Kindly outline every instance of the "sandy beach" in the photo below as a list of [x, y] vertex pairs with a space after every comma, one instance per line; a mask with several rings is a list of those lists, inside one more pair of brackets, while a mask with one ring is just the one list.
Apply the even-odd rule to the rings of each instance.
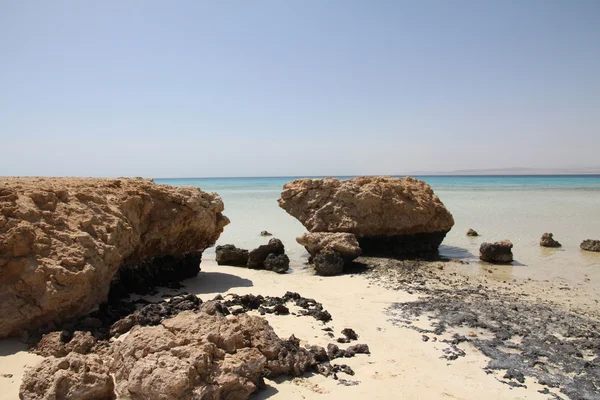
[[[547, 399], [550, 395], [533, 379], [527, 378], [524, 387], [511, 387], [503, 377], [504, 371], [485, 372], [489, 359], [467, 341], [457, 345], [466, 354], [451, 361], [443, 357], [449, 345], [441, 340], [450, 339], [455, 332], [467, 334], [469, 328], [447, 331], [440, 335], [428, 335], [432, 340], [424, 341], [422, 333], [397, 324], [390, 310], [392, 304], [416, 301], [421, 295], [410, 283], [399, 286], [397, 276], [388, 274], [384, 270], [350, 273], [335, 277], [318, 277], [307, 268], [291, 274], [274, 274], [267, 271], [217, 265], [213, 260], [206, 260], [201, 263], [202, 270], [197, 277], [184, 281], [184, 290], [208, 301], [219, 294], [260, 294], [264, 296], [281, 296], [287, 291], [294, 291], [320, 302], [332, 316], [332, 321], [326, 324], [307, 317], [267, 314], [266, 317], [280, 337], [286, 338], [293, 334], [305, 344], [326, 346], [335, 341], [322, 329], [330, 326], [337, 337], [343, 328], [352, 328], [359, 336], [357, 343], [367, 343], [371, 351], [371, 355], [360, 355], [342, 360], [356, 372], [354, 376], [339, 374], [347, 384], [316, 374], [307, 374], [301, 377], [273, 381], [267, 380], [267, 387], [256, 395], [255, 399], [361, 399], [366, 397], [376, 399], [482, 399]], [[504, 285], [504, 290], [514, 294], [528, 292], [533, 301], [553, 301], [554, 306], [570, 308], [598, 319], [598, 298], [589, 294], [584, 287], [570, 287], [568, 296], [558, 297], [557, 293], [566, 292], [543, 282], [528, 281], [522, 284]], [[2, 400], [17, 399], [20, 379], [25, 369], [42, 358], [25, 351], [24, 345], [15, 340], [1, 341], [0, 374], [13, 374], [12, 378], [2, 377]], [[497, 281], [471, 277], [462, 273], [463, 264], [447, 262], [443, 263], [430, 263], [422, 268], [437, 276], [447, 277], [455, 282], [471, 281], [470, 285], [475, 287], [483, 282], [490, 286], [490, 295], [502, 284]], [[432, 327], [429, 318], [419, 318], [414, 321], [415, 326], [426, 329]], [[448, 286], [448, 281], [432, 279], [427, 281], [431, 287]], [[483, 330], [476, 331], [471, 335], [487, 335]], [[556, 388], [551, 392], [562, 396]]]

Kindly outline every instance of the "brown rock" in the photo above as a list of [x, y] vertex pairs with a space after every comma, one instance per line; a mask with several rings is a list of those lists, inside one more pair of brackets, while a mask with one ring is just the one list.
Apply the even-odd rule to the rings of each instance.
[[360, 256], [361, 252], [358, 241], [354, 235], [350, 233], [339, 233], [315, 232], [313, 233], [306, 233], [296, 239], [299, 244], [305, 247], [309, 254], [313, 257], [325, 249], [336, 251], [338, 253], [343, 257], [345, 262], [351, 261]]
[[553, 238], [553, 234], [551, 233], [544, 233], [541, 238], [540, 241], [540, 246], [544, 247], [548, 247], [552, 248], [561, 247], [561, 244]]
[[96, 339], [88, 332], [77, 331], [73, 333], [72, 337], [67, 337], [68, 333], [55, 331], [44, 335], [35, 348], [34, 352], [42, 356], [47, 357], [51, 356], [58, 357], [65, 357], [69, 352], [74, 352], [82, 354], [88, 354], [96, 343]]
[[482, 243], [480, 247], [480, 260], [485, 261], [497, 264], [505, 264], [513, 262], [512, 246], [513, 247], [512, 243], [508, 240], [503, 240], [503, 241], [492, 243]]
[[301, 179], [286, 183], [278, 204], [291, 215], [295, 217], [311, 232], [347, 232], [355, 235], [365, 255], [389, 254], [404, 255], [414, 255], [434, 253], [454, 223], [452, 216], [425, 182], [410, 177], [404, 178], [378, 177], [360, 177], [347, 180], [339, 180], [335, 178], [313, 179]]
[[164, 260], [153, 266], [157, 270], [174, 267], [167, 275], [182, 268], [189, 274], [198, 271], [200, 256], [203, 250], [214, 243], [229, 220], [221, 213], [224, 207], [220, 196], [194, 188], [159, 185], [144, 179], [26, 178], [4, 178], [0, 179], [0, 316], [0, 338], [16, 333], [21, 329], [84, 314], [107, 299], [111, 280], [120, 272], [122, 287], [137, 281], [136, 266], [155, 260]]
[[265, 319], [244, 314], [229, 318], [217, 313], [213, 315], [186, 311], [173, 318], [163, 321], [162, 325], [151, 327], [134, 327], [122, 341], [114, 343], [111, 349], [113, 360], [110, 370], [114, 372], [118, 394], [135, 400], [142, 399], [154, 400], [207, 398], [212, 399], [247, 399], [262, 383], [263, 374], [271, 378], [284, 374], [299, 375], [315, 364], [314, 356], [291, 338], [287, 341], [280, 340]]
[[109, 400], [115, 398], [113, 381], [109, 374], [108, 367], [101, 357], [93, 354], [86, 355], [71, 353], [61, 359], [52, 357], [44, 360], [39, 364], [28, 371], [23, 378], [20, 388], [20, 400], [51, 400], [64, 399], [93, 400]]
[[477, 231], [476, 231], [471, 228], [468, 229], [470, 230], [468, 230], [466, 235], [468, 236], [475, 237], [479, 236]]

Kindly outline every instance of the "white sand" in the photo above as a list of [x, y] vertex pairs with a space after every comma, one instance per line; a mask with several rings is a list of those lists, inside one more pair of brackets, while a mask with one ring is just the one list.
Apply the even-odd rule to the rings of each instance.
[[[267, 382], [270, 387], [255, 396], [259, 399], [421, 399], [547, 399], [549, 395], [543, 395], [535, 391], [543, 388], [527, 377], [527, 388], [512, 388], [496, 380], [502, 373], [487, 375], [483, 369], [488, 359], [468, 344], [461, 344], [467, 355], [452, 362], [442, 359], [444, 343], [423, 342], [420, 334], [412, 330], [395, 326], [388, 319], [383, 310], [392, 302], [416, 300], [416, 296], [400, 291], [389, 290], [370, 284], [363, 275], [348, 275], [333, 277], [314, 276], [307, 271], [298, 270], [291, 274], [279, 275], [271, 272], [215, 265], [214, 261], [204, 260], [198, 277], [184, 282], [187, 291], [198, 294], [203, 300], [209, 300], [218, 294], [230, 293], [281, 296], [287, 291], [294, 291], [321, 302], [334, 319], [326, 325], [332, 327], [337, 338], [345, 327], [353, 328], [359, 335], [358, 343], [367, 343], [372, 355], [358, 355], [353, 358], [334, 360], [338, 364], [346, 363], [356, 372], [355, 377], [340, 373], [340, 378], [361, 382], [355, 386], [343, 386], [333, 379], [316, 374], [294, 379]], [[18, 399], [18, 387], [26, 365], [33, 365], [40, 357], [24, 352], [24, 347], [14, 340], [0, 342], [0, 374], [10, 373], [14, 376], [9, 379], [0, 377], [0, 400]], [[323, 346], [336, 341], [326, 336], [322, 329], [325, 325], [310, 317], [283, 316], [267, 315], [266, 317], [281, 337], [286, 338], [293, 334], [304, 342]]]

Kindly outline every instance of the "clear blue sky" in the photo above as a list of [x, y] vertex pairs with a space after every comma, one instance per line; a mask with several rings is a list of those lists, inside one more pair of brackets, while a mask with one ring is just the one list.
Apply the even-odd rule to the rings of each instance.
[[145, 176], [149, 177], [392, 174], [418, 170], [447, 171], [472, 168], [579, 166], [600, 165], [600, 0], [402, 1], [398, 0], [148, 1], [119, 0], [87, 1], [0, 0], [0, 175]]

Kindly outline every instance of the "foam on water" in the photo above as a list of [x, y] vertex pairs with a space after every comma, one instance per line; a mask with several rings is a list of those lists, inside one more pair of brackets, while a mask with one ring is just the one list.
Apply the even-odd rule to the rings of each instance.
[[[454, 216], [455, 225], [444, 241], [440, 249], [441, 255], [470, 261], [464, 268], [471, 273], [484, 273], [501, 280], [530, 278], [539, 279], [559, 279], [600, 288], [600, 254], [580, 250], [579, 245], [583, 239], [592, 238], [600, 239], [600, 175], [590, 176], [459, 176], [431, 176], [419, 178], [427, 181]], [[295, 238], [307, 230], [296, 220], [278, 207], [277, 200], [285, 183], [296, 178], [214, 178], [192, 179], [155, 179], [156, 183], [199, 187], [203, 190], [219, 193], [225, 202], [225, 214], [233, 221], [225, 229], [217, 244], [234, 244], [239, 247], [251, 249], [269, 240], [259, 234], [265, 229], [284, 242], [293, 269], [303, 269], [307, 260], [305, 249], [296, 243]], [[511, 239], [516, 262], [511, 266], [493, 266], [477, 261], [480, 242], [504, 239]], [[551, 232], [564, 247], [557, 249], [540, 248], [539, 239], [544, 232]], [[471, 227], [480, 233], [481, 237], [471, 238], [464, 234]], [[204, 255], [204, 259], [214, 259], [214, 249], [208, 249]]]

